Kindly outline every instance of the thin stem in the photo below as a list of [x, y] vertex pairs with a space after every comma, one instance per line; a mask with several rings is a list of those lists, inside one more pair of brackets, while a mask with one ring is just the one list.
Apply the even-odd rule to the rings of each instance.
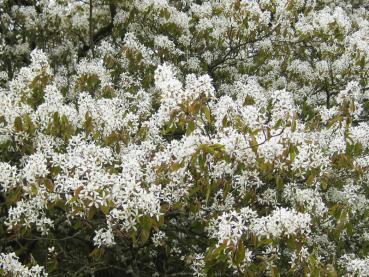
[[89, 3], [89, 30], [90, 46], [91, 52], [93, 57], [95, 57], [94, 48], [93, 29], [93, 7], [92, 0], [90, 0]]

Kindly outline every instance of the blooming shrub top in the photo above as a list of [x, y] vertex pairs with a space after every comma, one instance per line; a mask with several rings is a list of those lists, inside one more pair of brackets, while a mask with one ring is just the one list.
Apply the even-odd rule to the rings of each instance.
[[368, 92], [369, 46], [369, 7], [365, 1], [297, 0], [230, 1], [160, 0], [130, 1], [100, 0], [87, 2], [73, 1], [4, 1], [0, 8], [0, 235], [0, 276], [101, 276], [177, 276], [181, 274], [188, 276], [369, 276], [369, 169], [369, 96]]

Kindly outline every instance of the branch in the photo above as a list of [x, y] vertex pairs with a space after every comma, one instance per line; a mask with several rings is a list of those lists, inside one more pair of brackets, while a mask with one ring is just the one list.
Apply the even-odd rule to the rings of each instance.
[[93, 28], [93, 7], [92, 0], [90, 0], [89, 3], [89, 37], [90, 43], [89, 47], [90, 47], [92, 54], [93, 57], [95, 57], [94, 48]]
[[[80, 49], [79, 54], [79, 58], [84, 57], [86, 57], [88, 51], [91, 49], [92, 51], [93, 57], [94, 55], [94, 45], [95, 45], [110, 34], [111, 34], [113, 29], [114, 25], [113, 21], [116, 14], [116, 6], [110, 2], [109, 6], [110, 12], [110, 23], [103, 27], [95, 33], [93, 33], [93, 30], [91, 22], [90, 25], [90, 41], [89, 45], [85, 45]], [[92, 7], [90, 4], [90, 17], [92, 17]], [[92, 0], [90, 0], [91, 4]], [[90, 22], [92, 21], [91, 19]]]

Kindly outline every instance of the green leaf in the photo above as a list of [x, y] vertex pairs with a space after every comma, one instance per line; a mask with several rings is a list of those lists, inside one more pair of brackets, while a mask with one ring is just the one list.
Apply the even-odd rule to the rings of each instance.
[[140, 236], [141, 242], [144, 243], [149, 239], [152, 226], [152, 220], [148, 215], [144, 215], [141, 219], [141, 226], [142, 228]]
[[311, 186], [312, 185], [314, 181], [316, 176], [314, 175], [316, 174], [310, 174], [308, 177], [306, 182], [308, 186]]
[[86, 112], [85, 116], [84, 129], [85, 129], [87, 133], [92, 133], [93, 131], [93, 125], [92, 118], [89, 112]]
[[276, 186], [279, 191], [283, 190], [283, 185], [284, 183], [282, 177], [279, 175], [277, 175], [276, 180]]
[[228, 121], [227, 116], [225, 116], [222, 121], [222, 125], [223, 127], [227, 127], [228, 123]]
[[100, 258], [104, 253], [105, 252], [103, 248], [95, 248], [91, 253], [90, 251], [89, 257]]
[[198, 157], [198, 162], [201, 169], [204, 169], [205, 167], [206, 159], [206, 155], [204, 154], [199, 154]]
[[49, 192], [53, 192], [54, 190], [54, 184], [52, 180], [50, 179], [44, 179], [44, 184], [47, 189]]
[[227, 182], [227, 180], [224, 185], [223, 194], [223, 200], [225, 200], [228, 195], [229, 191], [231, 190], [232, 186], [231, 182]]
[[30, 116], [28, 114], [24, 114], [26, 115], [23, 115], [24, 126], [25, 130], [26, 130], [31, 134], [33, 134], [35, 131], [35, 127]]
[[195, 129], [196, 125], [194, 121], [193, 120], [189, 122], [187, 127], [186, 134], [186, 135], [190, 135]]
[[295, 160], [296, 156], [295, 146], [292, 144], [290, 144], [289, 150], [290, 160], [293, 162]]
[[276, 129], [277, 129], [282, 126], [283, 122], [283, 120], [281, 119], [279, 119], [273, 128]]
[[91, 206], [88, 212], [87, 217], [88, 220], [92, 220], [94, 217], [96, 213], [96, 209], [93, 205], [92, 208]]
[[70, 204], [75, 202], [79, 199], [78, 198], [77, 196], [73, 196], [68, 202]]
[[140, 238], [142, 243], [144, 243], [149, 239], [150, 235], [150, 231], [144, 230], [142, 230], [141, 233]]
[[211, 185], [207, 179], [206, 181], [206, 197], [205, 201], [207, 205], [210, 197], [211, 191]]
[[22, 191], [21, 187], [18, 187], [18, 188], [14, 190], [9, 193], [6, 199], [6, 203], [11, 205], [12, 204], [16, 203], [20, 198], [22, 193]]
[[363, 148], [361, 143], [356, 143], [354, 146], [354, 150], [353, 152], [354, 156], [360, 156], [362, 154], [363, 150]]
[[59, 127], [60, 125], [60, 119], [58, 111], [57, 113], [56, 111], [53, 115], [53, 119], [54, 125], [55, 127]]
[[254, 98], [248, 95], [247, 95], [244, 102], [244, 105], [254, 105], [255, 103], [255, 102]]
[[212, 257], [217, 258], [225, 249], [227, 245], [227, 242], [223, 242], [219, 247], [215, 248], [215, 250], [211, 251], [211, 256], [214, 256]]
[[20, 132], [23, 131], [23, 124], [22, 119], [19, 115], [17, 118], [16, 116], [14, 123], [14, 127], [16, 132]]
[[177, 162], [173, 163], [172, 163], [170, 167], [170, 169], [174, 172], [180, 169], [181, 167], [182, 169], [182, 164]]
[[203, 110], [208, 123], [211, 124], [212, 121], [211, 116], [210, 109], [206, 106], [204, 106]]
[[296, 131], [297, 126], [297, 122], [296, 117], [294, 117], [291, 124], [291, 131], [294, 132]]
[[164, 219], [165, 221], [164, 215], [160, 215], [159, 218], [158, 225], [160, 226], [164, 224]]
[[327, 267], [327, 276], [330, 277], [337, 277], [338, 275], [333, 265], [332, 264], [328, 264]]
[[151, 218], [147, 215], [144, 215], [142, 218], [142, 228], [147, 231], [150, 231], [151, 230], [152, 222]]
[[29, 187], [31, 187], [31, 194], [33, 195], [37, 195], [38, 193], [38, 189], [36, 185], [34, 184], [33, 184]]
[[110, 214], [109, 213], [109, 207], [104, 205], [100, 207], [101, 211], [106, 215]]
[[237, 248], [235, 253], [235, 257], [234, 260], [236, 264], [237, 265], [242, 264], [240, 263], [244, 260], [245, 256], [245, 248], [243, 243], [241, 239], [238, 243]]
[[332, 119], [328, 121], [327, 127], [328, 129], [332, 127], [335, 123], [343, 120], [342, 115], [336, 115], [336, 116], [332, 118]]

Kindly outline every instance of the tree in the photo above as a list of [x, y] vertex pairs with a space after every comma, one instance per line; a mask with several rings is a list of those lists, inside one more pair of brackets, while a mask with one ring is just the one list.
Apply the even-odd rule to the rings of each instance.
[[0, 275], [9, 276], [318, 276], [368, 276], [369, 244], [369, 170], [368, 82], [369, 62], [369, 7], [365, 1], [304, 0], [195, 1], [146, 0], [32, 1], [3, 0], [0, 12]]

